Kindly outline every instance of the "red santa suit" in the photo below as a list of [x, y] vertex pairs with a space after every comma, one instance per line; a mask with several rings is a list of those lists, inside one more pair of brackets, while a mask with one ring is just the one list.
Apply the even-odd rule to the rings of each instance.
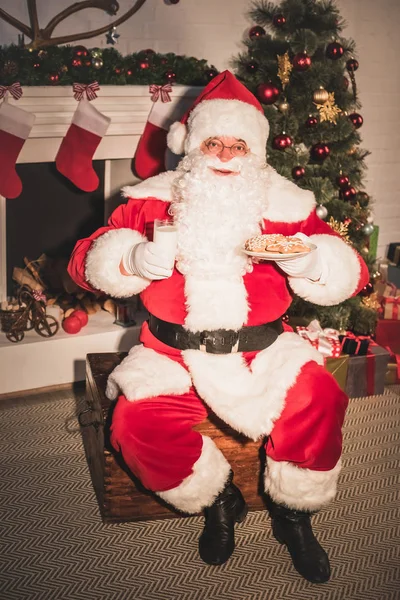
[[[275, 501], [300, 510], [317, 510], [334, 498], [339, 470], [342, 438], [341, 430], [348, 399], [324, 367], [322, 355], [293, 332], [286, 330], [265, 350], [214, 355], [191, 349], [181, 351], [159, 341], [144, 323], [140, 340], [109, 378], [107, 393], [110, 398], [119, 398], [113, 416], [111, 440], [116, 450], [121, 452], [129, 467], [145, 486], [182, 511], [194, 513], [211, 504], [226, 482], [231, 467], [213, 441], [193, 430], [193, 426], [205, 419], [210, 408], [236, 430], [253, 439], [264, 439], [267, 435], [265, 488]], [[180, 272], [178, 263], [171, 277], [160, 281], [122, 275], [119, 269], [122, 254], [135, 244], [152, 239], [154, 218], [167, 218], [173, 194], [172, 185], [177, 173], [167, 172], [124, 191], [129, 200], [114, 211], [107, 225], [76, 245], [69, 267], [70, 276], [83, 288], [102, 291], [115, 297], [126, 297], [140, 293], [143, 304], [150, 313], [167, 322], [184, 325], [189, 331], [233, 329], [273, 322], [286, 312], [291, 302], [292, 291], [308, 301], [323, 305], [334, 305], [357, 293], [368, 281], [368, 270], [361, 258], [316, 215], [313, 193], [299, 188], [267, 167], [265, 207], [259, 227], [261, 233], [306, 234], [317, 245], [327, 276], [324, 284], [297, 277], [288, 277], [272, 262], [262, 262], [238, 278], [220, 277], [210, 280]]]

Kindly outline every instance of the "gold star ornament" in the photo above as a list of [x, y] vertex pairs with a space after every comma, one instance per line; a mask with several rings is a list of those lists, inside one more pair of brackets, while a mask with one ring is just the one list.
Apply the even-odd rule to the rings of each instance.
[[334, 92], [328, 94], [328, 99], [322, 104], [314, 102], [315, 106], [317, 106], [319, 113], [320, 117], [320, 121], [328, 121], [335, 124], [338, 118], [342, 111], [335, 103]]

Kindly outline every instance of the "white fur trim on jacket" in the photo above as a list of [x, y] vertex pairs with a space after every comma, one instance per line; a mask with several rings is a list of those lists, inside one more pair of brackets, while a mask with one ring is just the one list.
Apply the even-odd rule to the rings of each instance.
[[239, 329], [246, 322], [248, 313], [247, 293], [242, 279], [225, 279], [215, 280], [199, 279], [188, 274], [186, 278], [185, 289], [187, 312], [185, 327], [194, 332], [205, 330], [221, 329]]
[[314, 195], [311, 191], [302, 189], [286, 178], [277, 173], [272, 167], [268, 166], [269, 179], [267, 180], [266, 195], [267, 200], [266, 202], [267, 208], [263, 215], [264, 219], [274, 222], [298, 222], [306, 220], [315, 207], [316, 203]]
[[146, 237], [142, 235], [137, 231], [127, 228], [121, 228], [108, 231], [97, 238], [93, 243], [86, 256], [85, 275], [87, 280], [95, 289], [100, 290], [114, 297], [120, 298], [129, 297], [142, 291], [150, 284], [150, 280], [136, 276], [124, 276], [120, 271], [120, 265], [123, 255], [132, 247], [143, 241], [147, 241]]
[[306, 341], [296, 334], [287, 332], [280, 335], [275, 343], [259, 353], [248, 368], [241, 354], [217, 355], [203, 353], [195, 350], [184, 350], [183, 355], [198, 393], [217, 415], [236, 430], [255, 440], [271, 432], [275, 420], [278, 419], [284, 407], [286, 395], [289, 389], [295, 382], [303, 365], [312, 360], [323, 365], [323, 356]]
[[161, 492], [156, 492], [162, 499], [184, 513], [194, 514], [199, 512], [204, 508], [210, 506], [218, 495], [224, 488], [227, 482], [230, 471], [230, 466], [228, 462], [221, 452], [210, 438], [202, 436], [203, 442], [202, 452], [199, 458], [193, 466], [193, 473], [185, 479], [180, 485], [173, 489]]
[[356, 252], [340, 238], [329, 234], [316, 234], [310, 236], [310, 241], [317, 245], [323, 271], [320, 279], [324, 281], [324, 285], [299, 277], [289, 277], [288, 281], [293, 291], [299, 296], [308, 301], [318, 305], [329, 306], [339, 304], [351, 296], [357, 288], [361, 272], [361, 266]]
[[296, 465], [285, 461], [279, 462], [273, 460], [267, 456], [267, 465], [265, 473], [265, 489], [274, 501], [280, 504], [284, 504], [290, 508], [297, 510], [313, 511], [320, 509], [334, 499], [337, 489], [337, 481], [341, 468], [341, 460], [332, 470], [326, 471], [316, 471], [309, 469], [297, 467]]
[[149, 197], [153, 197], [159, 200], [170, 202], [172, 199], [172, 190], [171, 186], [173, 181], [177, 175], [175, 171], [168, 171], [161, 174], [149, 178], [144, 181], [133, 186], [126, 186], [122, 188], [121, 192], [124, 197], [130, 198], [143, 199]]
[[106, 391], [106, 396], [111, 400], [116, 399], [120, 392], [130, 401], [134, 401], [164, 394], [182, 394], [190, 390], [191, 380], [189, 373], [178, 363], [140, 344], [132, 348], [126, 358], [113, 370], [108, 379]]
[[[234, 137], [245, 141], [249, 147], [252, 153], [265, 160], [266, 156], [266, 147], [269, 131], [269, 124], [263, 113], [250, 104], [239, 100], [221, 99], [205, 100], [196, 106], [190, 114], [187, 124], [187, 134], [184, 144], [185, 154], [198, 149], [203, 141], [211, 137], [220, 136]], [[182, 140], [183, 130], [173, 124], [167, 140], [174, 147], [169, 146], [173, 152], [173, 147], [180, 149]]]

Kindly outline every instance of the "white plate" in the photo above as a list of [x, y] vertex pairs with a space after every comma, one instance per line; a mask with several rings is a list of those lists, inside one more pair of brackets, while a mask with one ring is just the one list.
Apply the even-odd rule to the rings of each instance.
[[[310, 252], [306, 252], [288, 253], [282, 254], [274, 252], [258, 252], [250, 251], [242, 247], [242, 251], [247, 255], [265, 260], [270, 260], [275, 261], [280, 260], [284, 260], [302, 257], [302, 256], [306, 256]], [[309, 243], [311, 244], [307, 244], [311, 251], [314, 251], [317, 247], [316, 245]]]

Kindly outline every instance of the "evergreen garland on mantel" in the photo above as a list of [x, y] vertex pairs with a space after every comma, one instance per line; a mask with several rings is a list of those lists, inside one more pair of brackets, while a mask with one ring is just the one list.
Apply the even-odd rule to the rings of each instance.
[[96, 81], [101, 85], [141, 85], [174, 83], [183, 85], [204, 86], [219, 72], [214, 67], [209, 65], [206, 60], [169, 53], [159, 54], [149, 49], [123, 56], [114, 48], [95, 48], [89, 49], [83, 46], [57, 46], [32, 51], [26, 48], [15, 45], [0, 46], [0, 85], [8, 86], [18, 81], [23, 86], [70, 86], [75, 82], [86, 84]]

